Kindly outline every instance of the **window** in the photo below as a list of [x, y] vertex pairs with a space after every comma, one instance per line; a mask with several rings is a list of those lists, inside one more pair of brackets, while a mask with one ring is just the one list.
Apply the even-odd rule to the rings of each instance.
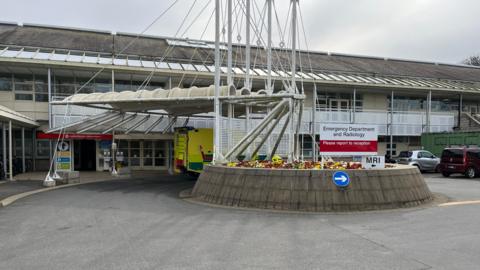
[[[395, 96], [394, 99], [393, 105], [394, 105], [393, 111], [415, 111], [424, 110], [425, 108], [425, 99], [412, 97]], [[388, 100], [388, 107], [391, 111], [391, 98], [389, 95]]]
[[431, 153], [426, 151], [423, 151], [418, 153], [418, 158], [432, 158], [435, 156]]
[[29, 100], [33, 100], [33, 94], [17, 94], [16, 92], [15, 97], [15, 99], [18, 100], [24, 100], [28, 101]]
[[140, 166], [140, 141], [130, 141], [130, 166]]
[[34, 78], [35, 97], [35, 101], [40, 102], [48, 102], [48, 87], [47, 76], [43, 75], [35, 75]]
[[463, 158], [463, 150], [459, 149], [447, 149], [442, 152], [442, 158], [459, 158], [459, 159]]
[[413, 152], [409, 151], [401, 151], [398, 157], [401, 158], [410, 158], [412, 156]]
[[111, 84], [111, 80], [107, 79], [95, 79], [95, 92], [103, 92], [101, 93], [110, 92], [112, 89]]
[[54, 83], [54, 95], [65, 96], [69, 96], [75, 93], [75, 85], [73, 77], [67, 77], [55, 76]]
[[387, 144], [386, 154], [389, 155], [390, 155], [390, 152], [392, 157], [397, 155], [396, 150], [396, 146], [398, 146], [394, 143], [395, 144]]
[[154, 160], [154, 165], [157, 166], [165, 166], [166, 164], [166, 159], [167, 157], [165, 145], [165, 141], [155, 141], [154, 144], [154, 155], [155, 153]]
[[[354, 105], [353, 96], [353, 89], [351, 93], [345, 93], [323, 92], [317, 92], [317, 110], [339, 110], [343, 111], [348, 110], [353, 110], [353, 103]], [[357, 93], [355, 97], [355, 111], [359, 112], [363, 111], [363, 95]]]
[[13, 87], [12, 80], [12, 75], [8, 74], [0, 74], [0, 91], [12, 91]]
[[469, 150], [467, 151], [467, 155], [469, 158], [473, 158], [476, 159], [480, 158], [480, 152], [478, 151], [473, 151]]
[[[88, 81], [91, 79], [89, 78], [76, 78], [76, 82], [77, 83], [73, 84], [74, 91], [76, 91], [79, 93], [93, 93], [95, 88], [95, 86], [92, 79], [92, 81]], [[86, 83], [88, 82], [90, 82], [88, 84]], [[72, 94], [74, 93], [73, 91]]]
[[50, 144], [49, 140], [37, 140], [36, 143], [36, 156], [39, 158], [49, 158]]
[[14, 76], [14, 87], [15, 91], [26, 91], [30, 92], [33, 91], [33, 75], [29, 75], [17, 74], [15, 75]]
[[115, 92], [130, 91], [132, 90], [131, 80], [115, 80]]
[[152, 166], [153, 164], [153, 142], [151, 141], [144, 141], [143, 144], [143, 165], [146, 166]]

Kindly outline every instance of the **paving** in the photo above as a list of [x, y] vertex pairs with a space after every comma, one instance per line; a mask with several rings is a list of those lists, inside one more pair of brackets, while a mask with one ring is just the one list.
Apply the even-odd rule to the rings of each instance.
[[[0, 269], [363, 269], [477, 269], [480, 264], [480, 203], [455, 206], [418, 208], [357, 213], [327, 214], [298, 214], [221, 208], [192, 203], [178, 198], [178, 192], [192, 187], [194, 183], [191, 179], [164, 175], [86, 184], [37, 194], [20, 200], [0, 210]], [[470, 180], [456, 177], [447, 179], [435, 174], [427, 174], [426, 180], [432, 192], [441, 192], [453, 200], [480, 200], [480, 180]]]
[[4, 199], [13, 195], [21, 193], [39, 189], [43, 188], [42, 183], [41, 181], [31, 180], [25, 180], [23, 181], [13, 181], [15, 182], [5, 181], [4, 183], [0, 184], [0, 201]]

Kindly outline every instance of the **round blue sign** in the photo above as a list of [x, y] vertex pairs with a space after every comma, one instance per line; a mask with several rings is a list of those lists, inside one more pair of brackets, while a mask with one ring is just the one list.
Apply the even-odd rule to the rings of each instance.
[[350, 184], [350, 180], [349, 176], [346, 172], [342, 171], [338, 171], [334, 173], [332, 179], [334, 183], [337, 187], [346, 187]]

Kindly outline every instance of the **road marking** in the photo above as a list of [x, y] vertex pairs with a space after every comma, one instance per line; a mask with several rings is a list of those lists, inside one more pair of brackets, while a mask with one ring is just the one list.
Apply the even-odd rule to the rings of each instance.
[[439, 204], [438, 206], [442, 207], [449, 206], [466, 205], [476, 204], [480, 204], [480, 200], [472, 200], [470, 201], [465, 201], [451, 202]]

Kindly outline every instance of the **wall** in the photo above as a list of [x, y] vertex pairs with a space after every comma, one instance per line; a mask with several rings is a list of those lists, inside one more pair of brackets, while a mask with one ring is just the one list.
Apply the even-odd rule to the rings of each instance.
[[388, 95], [383, 93], [362, 93], [363, 97], [363, 109], [366, 110], [388, 110]]

